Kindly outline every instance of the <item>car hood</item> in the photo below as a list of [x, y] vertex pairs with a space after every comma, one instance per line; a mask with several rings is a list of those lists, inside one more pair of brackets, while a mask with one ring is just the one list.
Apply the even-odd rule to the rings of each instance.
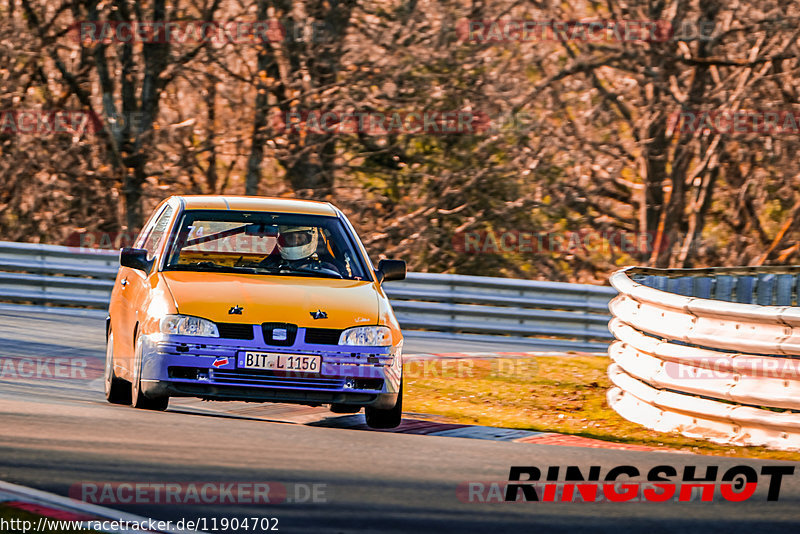
[[[220, 273], [167, 271], [161, 273], [174, 298], [178, 313], [206, 318], [215, 322], [258, 324], [265, 322], [279, 322], [295, 324], [301, 327], [344, 328], [352, 326], [377, 324], [379, 316], [378, 294], [374, 282], [301, 277]], [[314, 319], [311, 314], [320, 310], [326, 314], [327, 318]], [[231, 314], [230, 310], [235, 307], [242, 307], [241, 314]]]

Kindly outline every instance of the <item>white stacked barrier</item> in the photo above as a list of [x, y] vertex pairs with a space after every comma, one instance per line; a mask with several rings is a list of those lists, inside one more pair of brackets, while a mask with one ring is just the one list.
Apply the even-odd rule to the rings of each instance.
[[620, 294], [609, 303], [613, 317], [608, 327], [616, 339], [607, 351], [613, 361], [608, 370], [614, 386], [608, 393], [609, 405], [627, 419], [653, 429], [727, 444], [758, 445], [787, 450], [800, 450], [800, 309], [797, 305], [800, 268], [769, 267], [765, 268], [738, 268], [667, 270], [630, 268], [612, 274], [611, 283]]

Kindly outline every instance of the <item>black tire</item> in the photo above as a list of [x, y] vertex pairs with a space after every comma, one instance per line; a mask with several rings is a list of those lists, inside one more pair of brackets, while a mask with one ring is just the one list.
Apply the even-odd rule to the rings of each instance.
[[334, 413], [341, 414], [353, 414], [361, 412], [361, 406], [356, 405], [338, 404], [330, 404], [330, 411]]
[[365, 409], [366, 423], [370, 428], [379, 429], [388, 429], [398, 427], [402, 420], [403, 390], [403, 385], [401, 381], [400, 390], [398, 394], [398, 398], [394, 407], [389, 409], [379, 409], [367, 406]]
[[169, 400], [168, 396], [164, 397], [152, 398], [145, 396], [141, 389], [141, 364], [140, 347], [137, 339], [134, 365], [135, 373], [130, 388], [131, 400], [131, 404], [134, 408], [158, 411], [164, 411], [168, 408]]
[[107, 343], [106, 358], [104, 376], [104, 388], [105, 396], [108, 402], [114, 404], [131, 404], [131, 389], [129, 384], [125, 381], [117, 377], [114, 372], [113, 337], [113, 332], [109, 332]]

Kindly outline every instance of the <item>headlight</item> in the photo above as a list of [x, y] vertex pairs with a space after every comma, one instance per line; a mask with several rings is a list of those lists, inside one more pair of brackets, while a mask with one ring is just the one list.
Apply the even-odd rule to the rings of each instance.
[[388, 327], [382, 326], [366, 326], [351, 328], [343, 331], [339, 340], [339, 345], [366, 346], [387, 346], [391, 345], [391, 331]]
[[214, 323], [208, 320], [192, 316], [176, 315], [166, 315], [160, 322], [160, 333], [193, 336], [219, 337], [218, 327]]

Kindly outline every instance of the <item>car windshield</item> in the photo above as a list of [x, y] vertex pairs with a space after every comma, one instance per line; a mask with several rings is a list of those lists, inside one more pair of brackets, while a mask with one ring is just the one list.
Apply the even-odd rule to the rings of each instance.
[[168, 255], [164, 270], [204, 271], [361, 280], [367, 280], [365, 267], [355, 249], [355, 245], [338, 218], [327, 216], [261, 212], [190, 210], [183, 215]]

